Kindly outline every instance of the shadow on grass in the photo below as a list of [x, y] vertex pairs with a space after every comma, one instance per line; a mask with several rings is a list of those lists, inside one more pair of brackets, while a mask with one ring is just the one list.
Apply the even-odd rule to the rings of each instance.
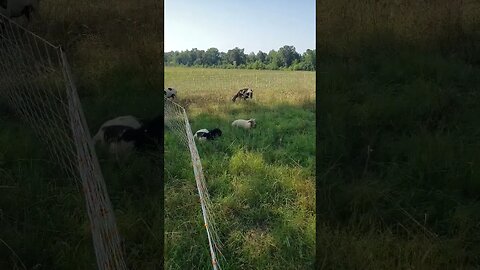
[[[8, 122], [0, 120], [3, 128], [0, 132], [0, 205], [1, 212], [0, 237], [4, 242], [0, 247], [0, 269], [13, 269], [23, 263], [29, 270], [38, 264], [44, 269], [89, 269], [97, 267], [94, 253], [91, 233], [83, 196], [73, 179], [67, 177], [59, 171], [56, 164], [52, 163], [46, 149], [39, 147], [35, 136], [14, 120]], [[162, 159], [161, 155], [133, 155], [122, 164], [118, 164], [99, 150], [100, 161], [110, 199], [115, 212], [117, 224], [124, 246], [127, 265], [136, 269], [158, 268], [162, 261], [162, 254], [159, 254], [159, 245], [162, 245], [163, 201], [161, 196], [163, 185], [160, 167]]]
[[[2, 107], [0, 113], [0, 214], [0, 239], [5, 242], [0, 245], [0, 269], [12, 269], [23, 264], [29, 269], [37, 267], [44, 269], [93, 269], [96, 264], [90, 228], [83, 195], [74, 181], [63, 174], [48, 154], [47, 146], [39, 143], [37, 136], [8, 109]], [[163, 243], [163, 212], [161, 163], [162, 159], [161, 153], [145, 154], [136, 153], [119, 165], [99, 147], [97, 153], [99, 157], [108, 192], [115, 212], [118, 229], [124, 243], [125, 254], [128, 267], [134, 269], [155, 269], [160, 267], [163, 258], [159, 248]], [[131, 114], [141, 117], [149, 118], [163, 112], [163, 98], [145, 86], [134, 95], [123, 94], [119, 92], [106, 102], [98, 101], [94, 95], [83, 95], [82, 100], [85, 112], [93, 134], [101, 123], [109, 118], [124, 114]], [[135, 91], [136, 83], [131, 83], [116, 91]], [[135, 80], [132, 74], [123, 81]], [[155, 103], [155, 98], [161, 102]]]
[[[454, 55], [443, 55], [436, 51], [408, 50], [399, 46], [388, 49], [360, 50], [351, 58], [330, 55], [327, 60], [321, 63], [318, 98], [320, 102], [320, 128], [317, 135], [320, 142], [318, 167], [321, 173], [318, 177], [317, 187], [320, 191], [318, 199], [319, 218], [322, 222], [324, 230], [317, 233], [325, 241], [333, 241], [329, 247], [335, 247], [335, 251], [320, 250], [320, 255], [326, 258], [326, 267], [342, 268], [358, 263], [370, 254], [383, 260], [362, 264], [364, 268], [393, 268], [405, 265], [395, 261], [404, 261], [406, 265], [422, 268], [449, 268], [478, 266], [478, 258], [472, 255], [478, 253], [480, 235], [474, 227], [480, 220], [478, 198], [480, 187], [478, 165], [480, 161], [478, 138], [480, 133], [479, 104], [480, 67]], [[415, 250], [431, 246], [431, 253], [415, 255]], [[395, 260], [387, 255], [400, 249], [405, 251], [394, 256]], [[458, 253], [448, 248], [453, 242]], [[393, 242], [385, 246], [382, 241]]]

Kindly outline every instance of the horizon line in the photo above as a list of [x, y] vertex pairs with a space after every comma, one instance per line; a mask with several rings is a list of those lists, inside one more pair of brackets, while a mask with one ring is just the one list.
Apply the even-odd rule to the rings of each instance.
[[[194, 49], [201, 50], [205, 51], [211, 48], [214, 48], [221, 52], [227, 53], [229, 51], [222, 51], [219, 49], [215, 47], [210, 47], [206, 49], [202, 49], [196, 48], [195, 47], [190, 49], [175, 50], [165, 51], [164, 49], [164, 53], [174, 52], [177, 51], [177, 52], [190, 51]], [[237, 46], [230, 49], [228, 50], [231, 50], [237, 48], [242, 49], [245, 51], [244, 53], [248, 54], [252, 52], [256, 54], [259, 51], [264, 52], [262, 53], [267, 53], [273, 50], [276, 51], [283, 47], [284, 46], [282, 46], [277, 49], [271, 49], [267, 51], [259, 50], [256, 52], [254, 51], [247, 52], [246, 53], [245, 48], [241, 48]], [[308, 50], [316, 50], [316, 48], [311, 49], [310, 47], [302, 52], [297, 51], [297, 48], [295, 48], [295, 51], [298, 53], [303, 53], [307, 51]], [[295, 47], [296, 46], [290, 45], [283, 45], [286, 46], [291, 46]]]

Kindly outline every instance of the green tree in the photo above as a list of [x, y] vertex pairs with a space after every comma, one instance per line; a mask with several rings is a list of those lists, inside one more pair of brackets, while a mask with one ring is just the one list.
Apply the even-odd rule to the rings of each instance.
[[216, 48], [210, 48], [205, 52], [204, 57], [204, 63], [209, 66], [215, 66], [219, 64], [221, 59], [219, 50]]
[[240, 49], [236, 47], [226, 52], [221, 52], [216, 48], [212, 47], [205, 51], [194, 48], [191, 50], [166, 52], [164, 55], [164, 61], [165, 65], [208, 66], [219, 66], [223, 68], [237, 68], [260, 69], [270, 69], [275, 70], [280, 68], [294, 70], [316, 70], [316, 51], [308, 49], [301, 55], [297, 53], [294, 46], [285, 45], [277, 51], [271, 50], [267, 53], [260, 51], [256, 53], [252, 52], [247, 55], [244, 53], [244, 49]]
[[181, 51], [176, 58], [176, 62], [181, 65], [185, 65], [190, 66], [193, 62], [192, 60], [191, 62], [190, 51], [188, 50], [184, 51]]
[[268, 67], [275, 70], [279, 68], [282, 64], [282, 62], [278, 54], [279, 53], [274, 50], [270, 50], [270, 51], [267, 56], [267, 59]]
[[316, 70], [316, 51], [314, 50], [307, 49], [306, 52], [303, 53], [302, 57], [302, 61], [304, 64], [306, 70]]
[[249, 63], [254, 63], [256, 60], [256, 56], [254, 52], [252, 52], [246, 56], [246, 61], [247, 65]]
[[224, 64], [228, 64], [228, 58], [226, 53], [224, 52], [220, 52], [220, 58], [221, 64], [226, 65]]
[[256, 59], [260, 61], [262, 63], [266, 63], [267, 61], [267, 54], [261, 51], [259, 51], [256, 56]]
[[279, 49], [277, 54], [278, 58], [278, 62], [279, 66], [284, 67], [290, 67], [290, 66], [295, 60], [300, 59], [300, 55], [296, 52], [296, 50], [294, 46], [290, 46], [286, 45]]
[[227, 51], [227, 56], [228, 62], [236, 66], [238, 66], [246, 63], [246, 57], [244, 53], [244, 49], [239, 49], [238, 47], [234, 47], [236, 48]]

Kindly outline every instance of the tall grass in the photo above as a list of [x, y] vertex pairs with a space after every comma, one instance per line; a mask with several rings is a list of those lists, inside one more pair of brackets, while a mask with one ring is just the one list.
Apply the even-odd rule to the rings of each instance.
[[[161, 113], [163, 78], [161, 73], [163, 45], [162, 38], [163, 33], [162, 24], [163, 5], [161, 1], [93, 1], [43, 0], [41, 8], [42, 18], [28, 27], [37, 34], [56, 44], [62, 45], [70, 62], [91, 133], [95, 133], [103, 122], [116, 116], [131, 114], [143, 119], [153, 117]], [[32, 131], [1, 102], [0, 112], [0, 269], [86, 269], [95, 269], [96, 265], [87, 214], [82, 194], [73, 181], [58, 171], [47, 153], [48, 145], [41, 145]], [[163, 257], [163, 203], [161, 173], [161, 152], [148, 155], [135, 155], [121, 165], [116, 163], [99, 147], [98, 154], [124, 246], [127, 265], [130, 269], [160, 269]]]
[[464, 59], [478, 63], [480, 32], [480, 2], [473, 0], [452, 0], [422, 1], [408, 0], [386, 1], [363, 0], [354, 2], [343, 0], [337, 1], [323, 0], [317, 6], [317, 43], [321, 53], [337, 53], [347, 57], [356, 57], [360, 50], [373, 49], [394, 50], [400, 46], [431, 51], [435, 50], [444, 51], [454, 51]]
[[[211, 129], [218, 126], [224, 134], [217, 140], [197, 144], [212, 202], [226, 263], [221, 267], [225, 269], [308, 269], [313, 267], [314, 258], [315, 234], [315, 111], [314, 72], [280, 72], [167, 67], [165, 71], [166, 86], [176, 88], [178, 92], [178, 102], [186, 107], [193, 132], [203, 128]], [[211, 269], [205, 230], [202, 224], [201, 212], [188, 151], [170, 131], [165, 132], [165, 236], [166, 246], [165, 257], [167, 269]], [[246, 84], [254, 88], [254, 101], [232, 103], [231, 96]], [[256, 129], [247, 131], [231, 128], [230, 123], [237, 118], [255, 118], [258, 125]]]
[[478, 195], [480, 191], [479, 164], [480, 145], [478, 141], [479, 129], [480, 52], [478, 48], [480, 9], [477, 1], [392, 1], [388, 2], [360, 1], [346, 5], [346, 1], [325, 1], [319, 7], [317, 30], [320, 49], [319, 57], [318, 98], [320, 105], [319, 116], [318, 151], [320, 176], [317, 183], [319, 191], [317, 241], [323, 244], [317, 249], [319, 269], [473, 269], [479, 268], [480, 236], [478, 230], [480, 205]]

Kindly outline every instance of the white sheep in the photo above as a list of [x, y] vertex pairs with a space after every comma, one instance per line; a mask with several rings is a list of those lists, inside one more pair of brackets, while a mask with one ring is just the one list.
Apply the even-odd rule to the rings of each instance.
[[169, 87], [166, 89], [164, 89], [164, 97], [168, 99], [174, 99], [176, 97], [177, 91], [173, 88]]
[[256, 123], [255, 119], [243, 120], [245, 119], [238, 119], [232, 122], [232, 124], [233, 127], [240, 127], [246, 129], [254, 128], [256, 127]]
[[40, 0], [0, 0], [0, 13], [5, 16], [9, 18], [16, 18], [24, 16], [30, 21], [33, 13], [38, 13]]

